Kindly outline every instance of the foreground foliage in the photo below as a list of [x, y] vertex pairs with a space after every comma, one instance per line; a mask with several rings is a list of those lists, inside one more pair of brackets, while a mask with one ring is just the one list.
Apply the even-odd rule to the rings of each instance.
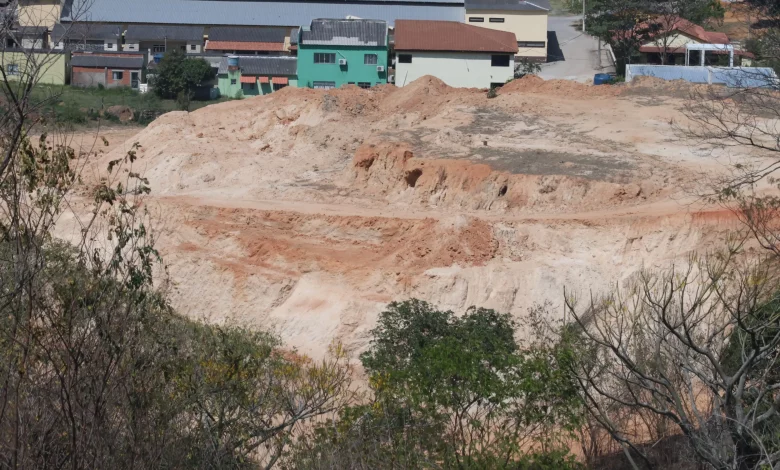
[[560, 448], [567, 434], [579, 421], [579, 405], [573, 383], [564, 373], [563, 363], [573, 359], [563, 351], [538, 345], [523, 350], [513, 337], [517, 326], [510, 316], [490, 310], [472, 308], [459, 318], [450, 311], [441, 311], [422, 301], [392, 303], [381, 315], [369, 350], [360, 357], [368, 374], [372, 397], [368, 403], [343, 409], [338, 418], [319, 426], [296, 447], [290, 468], [519, 468], [537, 461], [532, 468], [541, 468], [538, 462], [551, 462], [548, 468], [559, 468], [562, 463], [572, 464], [563, 453], [554, 458], [551, 452]]

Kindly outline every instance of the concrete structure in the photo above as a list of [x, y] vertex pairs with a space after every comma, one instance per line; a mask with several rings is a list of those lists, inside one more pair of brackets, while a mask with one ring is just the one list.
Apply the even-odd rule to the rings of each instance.
[[387, 23], [383, 21], [358, 19], [320, 19], [312, 21], [311, 26], [301, 28], [298, 44], [298, 85], [302, 87], [319, 88], [333, 88], [348, 84], [354, 84], [364, 88], [369, 88], [378, 84], [387, 83], [388, 49]]
[[[45, 27], [50, 29], [59, 21], [61, 14], [61, 8], [62, 0], [19, 0], [17, 17], [20, 25], [27, 27]], [[77, 10], [73, 13], [78, 15]]]
[[204, 30], [203, 26], [185, 26], [181, 25], [169, 26], [145, 25], [129, 25], [126, 30], [123, 51], [128, 52], [139, 52], [144, 53], [149, 61], [158, 61], [167, 51], [178, 49], [189, 54], [199, 54], [203, 52]]
[[57, 50], [82, 51], [104, 51], [119, 52], [122, 39], [122, 27], [114, 25], [104, 25], [77, 23], [75, 24], [55, 24], [51, 31], [51, 35], [52, 47]]
[[214, 52], [226, 54], [257, 55], [289, 55], [291, 28], [251, 27], [222, 27], [218, 26], [209, 28], [208, 37], [205, 48], [208, 52]]
[[71, 86], [92, 87], [101, 85], [107, 88], [127, 87], [138, 89], [142, 79], [145, 62], [144, 55], [140, 53], [78, 52], [71, 55]]
[[218, 71], [218, 87], [221, 95], [235, 98], [262, 95], [268, 94], [286, 86], [297, 86], [297, 59], [293, 57], [239, 56], [231, 56], [222, 58]]
[[472, 25], [500, 31], [515, 33], [518, 47], [517, 57], [544, 63], [547, 59], [548, 16], [551, 8], [548, 0], [466, 0], [465, 6], [466, 12], [466, 22]]
[[47, 84], [62, 85], [66, 83], [68, 63], [68, 54], [56, 51], [37, 50], [6, 50], [1, 56], [0, 64], [4, 69], [9, 80], [14, 80], [34, 74], [38, 77], [37, 83]]
[[24, 26], [17, 24], [6, 30], [2, 31], [2, 38], [5, 48], [38, 49], [43, 49], [47, 47], [48, 41], [48, 27]]
[[395, 82], [396, 86], [404, 86], [422, 76], [431, 75], [440, 79], [450, 86], [459, 87], [487, 88], [502, 85], [514, 77], [514, 57], [518, 49], [514, 34], [453, 22], [399, 20], [396, 24], [395, 33], [396, 71]]
[[780, 84], [777, 75], [772, 68], [732, 67], [688, 66], [629, 64], [626, 68], [626, 81], [630, 83], [636, 76], [650, 76], [667, 80], [684, 80], [692, 83], [713, 84], [723, 85], [734, 88], [747, 88], [766, 87], [776, 89]]
[[88, 7], [89, 21], [106, 23], [127, 24], [256, 26], [279, 26], [292, 27], [309, 24], [317, 18], [340, 18], [355, 17], [382, 20], [392, 25], [396, 19], [428, 19], [458, 21], [464, 21], [464, 0], [324, 0], [291, 2], [275, 0], [77, 0], [64, 0], [61, 21], [71, 21], [71, 16]]

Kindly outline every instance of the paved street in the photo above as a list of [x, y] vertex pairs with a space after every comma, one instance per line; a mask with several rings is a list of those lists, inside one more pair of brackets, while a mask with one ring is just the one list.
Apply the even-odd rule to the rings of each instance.
[[615, 71], [607, 56], [607, 51], [602, 48], [601, 59], [599, 59], [598, 40], [575, 29], [572, 24], [580, 21], [581, 16], [550, 16], [548, 24], [548, 36], [549, 46], [548, 50], [549, 62], [542, 65], [542, 71], [539, 75], [545, 79], [566, 79], [581, 82], [592, 82], [595, 73], [611, 73]]

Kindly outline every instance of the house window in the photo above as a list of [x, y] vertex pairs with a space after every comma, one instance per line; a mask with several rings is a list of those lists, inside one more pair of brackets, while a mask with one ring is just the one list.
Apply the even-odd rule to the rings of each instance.
[[504, 23], [505, 21], [505, 19], [503, 18], [489, 18], [489, 22], [492, 23]]
[[275, 83], [273, 85], [273, 91], [277, 91], [287, 86], [287, 84], [283, 84]]
[[336, 61], [336, 57], [335, 53], [314, 53], [314, 64], [334, 64]]
[[364, 57], [364, 64], [367, 65], [375, 65], [378, 63], [378, 59], [377, 54], [365, 54]]
[[372, 86], [370, 82], [359, 82], [358, 81], [357, 86], [363, 89], [368, 89]]
[[254, 90], [255, 88], [255, 83], [248, 83], [250, 84], [245, 84], [249, 90]]
[[401, 63], [412, 63], [412, 55], [410, 54], [399, 54], [398, 57], [398, 62]]
[[123, 71], [112, 71], [112, 80], [117, 81], [121, 81], [123, 78]]
[[197, 51], [197, 45], [193, 44], [191, 45], [190, 46], [190, 51]]
[[468, 21], [472, 23], [483, 23], [484, 21], [484, 17], [469, 17]]
[[335, 82], [331, 81], [314, 81], [313, 84], [313, 88], [316, 89], [330, 89], [335, 88]]
[[7, 74], [10, 75], [18, 75], [20, 74], [19, 69], [19, 65], [17, 64], [8, 64], [6, 68], [7, 70]]
[[543, 41], [517, 41], [518, 47], [525, 48], [544, 48], [545, 46], [545, 42]]
[[496, 67], [509, 67], [510, 63], [510, 57], [507, 55], [491, 55], [491, 66]]
[[230, 84], [232, 85], [236, 85], [237, 83], [237, 79], [234, 78], [230, 80]]
[[164, 44], [162, 45], [153, 45], [152, 50], [155, 53], [164, 53], [166, 50], [166, 48]]

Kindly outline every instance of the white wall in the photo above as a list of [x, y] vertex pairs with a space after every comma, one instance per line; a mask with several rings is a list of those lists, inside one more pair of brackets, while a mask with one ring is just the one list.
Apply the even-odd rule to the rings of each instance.
[[[396, 69], [395, 82], [396, 86], [403, 86], [425, 75], [431, 75], [438, 78], [453, 87], [488, 88], [491, 83], [504, 83], [514, 77], [514, 58], [510, 54], [510, 63], [508, 67], [491, 67], [491, 53], [430, 52], [410, 52], [396, 51]], [[400, 63], [397, 59], [400, 54], [412, 54], [412, 63]]]
[[118, 39], [106, 39], [104, 45], [105, 52], [106, 51], [118, 51]]
[[[188, 41], [186, 46], [187, 52], [188, 53], [201, 53], [202, 51], [202, 42], [198, 42]], [[193, 45], [197, 47], [193, 51], [192, 47]]]
[[139, 43], [137, 42], [126, 42], [123, 46], [123, 51], [136, 52], [140, 51], [139, 50]]

